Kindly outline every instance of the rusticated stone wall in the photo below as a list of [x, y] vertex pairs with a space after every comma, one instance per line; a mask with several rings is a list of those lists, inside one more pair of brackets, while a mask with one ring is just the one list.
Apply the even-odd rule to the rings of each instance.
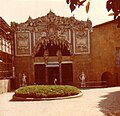
[[23, 73], [27, 76], [26, 81], [27, 79], [27, 83], [28, 85], [33, 84], [34, 80], [34, 76], [33, 72], [34, 74], [33, 69], [33, 61], [32, 57], [26, 56], [22, 57], [15, 57], [15, 67], [16, 71], [15, 69], [16, 79], [16, 86], [17, 88], [19, 84], [19, 87], [22, 83], [22, 75]]
[[91, 56], [89, 55], [75, 55], [73, 61], [73, 79], [74, 83], [76, 86], [80, 86], [80, 79], [79, 78], [83, 70], [84, 74], [85, 72], [86, 77], [86, 81], [88, 81], [92, 80], [92, 77], [91, 68], [92, 70], [91, 65]]
[[[96, 80], [100, 80], [102, 79], [102, 75], [104, 72], [108, 72], [111, 73], [111, 77], [107, 77], [111, 79], [109, 79], [109, 84], [110, 86], [115, 85], [117, 84], [117, 80], [116, 75], [117, 71], [116, 66], [116, 47], [120, 47], [120, 30], [118, 27], [117, 29], [117, 24], [115, 24], [112, 20], [111, 22], [107, 22], [107, 23], [96, 26], [93, 29], [93, 33], [91, 35], [91, 51], [92, 61], [92, 65], [93, 69], [92, 70], [92, 74], [94, 75], [94, 79]], [[104, 78], [106, 78], [105, 76]]]

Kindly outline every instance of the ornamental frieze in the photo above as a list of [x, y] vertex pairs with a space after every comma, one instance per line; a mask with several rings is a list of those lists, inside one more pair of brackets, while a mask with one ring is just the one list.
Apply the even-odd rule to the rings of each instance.
[[[71, 29], [72, 28], [76, 29], [80, 30], [78, 29], [84, 30], [82, 29], [87, 28], [91, 29], [92, 25], [91, 21], [89, 19], [86, 21], [80, 21], [75, 19], [75, 17], [73, 17], [73, 16], [69, 18], [67, 17], [62, 17], [55, 15], [55, 12], [54, 14], [51, 10], [46, 16], [39, 17], [35, 19], [32, 19], [30, 16], [28, 19], [25, 23], [21, 23], [17, 26], [16, 30], [19, 31], [28, 31], [26, 30], [33, 31], [38, 31], [42, 29], [40, 28], [50, 28], [51, 24], [52, 25], [56, 25], [52, 27], [56, 28], [62, 29], [62, 30], [67, 28]], [[53, 28], [51, 28], [52, 30]]]
[[[25, 47], [24, 44], [26, 43], [21, 43], [23, 42], [19, 39], [22, 38], [24, 39], [21, 39], [27, 41], [26, 37], [20, 37], [20, 36], [16, 38], [16, 41], [19, 41], [19, 44], [23, 44], [24, 47], [22, 47], [18, 45], [17, 50], [19, 50], [18, 54], [30, 54], [30, 52], [28, 53], [29, 50], [33, 51], [32, 55], [33, 54], [36, 53], [42, 44], [43, 45], [45, 49], [47, 44], [48, 46], [49, 41], [51, 41], [51, 44], [54, 43], [54, 45], [59, 44], [58, 46], [64, 46], [67, 44], [63, 44], [67, 42], [68, 49], [71, 49], [69, 50], [75, 53], [73, 54], [86, 54], [90, 53], [90, 33], [92, 29], [92, 24], [90, 20], [88, 18], [87, 21], [80, 21], [78, 20], [73, 16], [69, 18], [67, 17], [62, 17], [58, 16], [54, 13], [51, 10], [47, 15], [33, 19], [30, 16], [26, 22], [18, 24], [16, 28], [16, 32], [30, 32], [30, 35], [33, 35], [32, 38], [28, 37], [28, 40], [32, 39], [30, 40], [34, 43], [28, 44], [33, 46]], [[28, 45], [27, 43], [26, 45]], [[37, 47], [38, 45], [39, 47]]]

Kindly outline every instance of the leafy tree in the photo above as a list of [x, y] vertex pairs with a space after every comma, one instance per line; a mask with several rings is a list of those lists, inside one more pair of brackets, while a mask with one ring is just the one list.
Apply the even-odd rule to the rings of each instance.
[[86, 6], [86, 12], [88, 13], [89, 8], [90, 4], [90, 1], [86, 0], [66, 0], [67, 4], [69, 4], [69, 5], [71, 12], [75, 10], [77, 6], [79, 9], [79, 7], [84, 5], [84, 3], [88, 1], [87, 5]]
[[108, 12], [112, 10], [114, 12], [108, 15], [113, 15], [114, 17], [114, 21], [115, 19], [118, 24], [119, 29], [120, 27], [120, 15], [119, 17], [120, 11], [120, 0], [107, 0], [106, 5], [106, 9], [107, 7]]
[[[115, 19], [118, 24], [118, 27], [120, 27], [120, 15], [119, 17], [120, 13], [120, 0], [106, 0], [106, 9], [109, 11], [107, 12], [111, 11], [113, 12], [109, 14], [109, 16], [113, 15], [114, 17], [114, 21]], [[86, 6], [86, 13], [90, 12], [89, 11], [90, 5], [90, 1], [93, 1], [91, 0], [66, 0], [67, 4], [69, 4], [69, 6], [72, 13], [76, 8], [76, 7], [80, 8], [78, 7], [85, 5], [83, 4], [87, 3]]]

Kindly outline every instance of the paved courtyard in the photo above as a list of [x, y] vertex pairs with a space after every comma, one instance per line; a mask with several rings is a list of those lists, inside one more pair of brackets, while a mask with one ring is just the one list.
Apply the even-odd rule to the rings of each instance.
[[0, 116], [120, 116], [120, 87], [111, 87], [113, 88], [108, 88], [92, 89], [88, 89], [82, 90], [83, 96], [81, 97], [76, 98], [59, 100], [43, 101], [38, 101], [16, 102], [8, 101], [11, 100], [13, 93], [10, 93], [0, 94]]

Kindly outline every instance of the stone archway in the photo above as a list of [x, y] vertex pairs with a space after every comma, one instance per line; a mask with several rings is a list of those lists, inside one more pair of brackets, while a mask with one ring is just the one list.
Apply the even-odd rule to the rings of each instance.
[[110, 72], [107, 71], [103, 73], [101, 77], [102, 82], [103, 81], [106, 81], [108, 87], [113, 86], [114, 85], [114, 81], [113, 76]]
[[[37, 63], [34, 68], [35, 70], [35, 77], [36, 83], [41, 84], [42, 81], [43, 83], [44, 84], [53, 84], [53, 81], [55, 77], [58, 81], [57, 84], [71, 84], [73, 81], [72, 67], [71, 58], [70, 60], [71, 54], [71, 48], [70, 44], [67, 40], [55, 39], [51, 39], [43, 38], [37, 42], [37, 44], [34, 49], [33, 56], [35, 58], [39, 58], [39, 62], [35, 62]], [[67, 78], [67, 76], [62, 76], [66, 74], [66, 72], [71, 72], [70, 75], [71, 78]], [[42, 67], [40, 71], [39, 68], [39, 67]], [[67, 67], [66, 70], [63, 68]], [[69, 64], [70, 62], [71, 64]], [[41, 70], [41, 74], [40, 72]]]
[[[44, 52], [44, 50], [49, 49], [49, 52], [52, 53], [53, 53], [53, 50], [57, 50], [55, 51], [60, 50], [61, 50], [62, 54], [65, 55], [67, 54], [64, 54], [65, 50], [66, 52], [66, 53], [70, 55], [72, 52], [71, 46], [69, 42], [67, 40], [63, 39], [62, 40], [57, 38], [52, 39], [54, 38], [47, 38], [43, 37], [45, 38], [41, 38], [37, 43], [33, 50], [32, 56], [34, 56], [40, 51], [42, 51], [43, 53], [42, 52], [41, 56], [44, 56], [42, 55]], [[52, 54], [53, 57], [55, 54]], [[62, 52], [63, 50], [64, 52]]]

